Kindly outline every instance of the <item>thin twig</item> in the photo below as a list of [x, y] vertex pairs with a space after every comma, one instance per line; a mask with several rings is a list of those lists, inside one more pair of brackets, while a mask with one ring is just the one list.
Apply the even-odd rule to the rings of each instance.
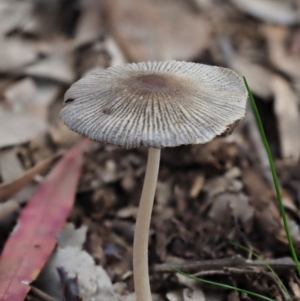
[[216, 276], [215, 275], [221, 276], [219, 275], [228, 275], [230, 274], [226, 271], [222, 270], [211, 270], [209, 271], [204, 271], [198, 272], [192, 275], [192, 276], [197, 277]]
[[154, 265], [153, 270], [155, 272], [175, 272], [173, 268], [175, 266], [180, 270], [186, 273], [194, 273], [200, 271], [204, 271], [219, 270], [221, 271], [225, 268], [244, 268], [259, 267], [265, 269], [266, 263], [270, 266], [275, 270], [292, 270], [296, 268], [295, 264], [290, 257], [275, 259], [261, 261], [259, 260], [247, 260], [238, 255], [233, 257], [226, 258], [220, 259], [208, 260], [198, 261], [194, 261], [179, 263], [167, 263]]

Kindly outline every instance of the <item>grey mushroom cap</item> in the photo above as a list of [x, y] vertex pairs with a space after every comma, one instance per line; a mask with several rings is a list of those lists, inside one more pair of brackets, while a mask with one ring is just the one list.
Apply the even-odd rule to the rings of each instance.
[[72, 85], [65, 95], [64, 100], [64, 106], [60, 113], [61, 118], [70, 129], [93, 139], [129, 149], [141, 146], [160, 148], [189, 144], [198, 144], [205, 143], [232, 128], [244, 117], [247, 97], [247, 92], [241, 78], [232, 70], [200, 64], [175, 61], [167, 61], [165, 62], [151, 62], [112, 67], [105, 70], [92, 72]]

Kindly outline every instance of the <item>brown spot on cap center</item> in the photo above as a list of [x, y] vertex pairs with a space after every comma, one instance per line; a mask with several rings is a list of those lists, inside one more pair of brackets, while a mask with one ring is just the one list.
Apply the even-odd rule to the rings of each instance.
[[143, 75], [137, 78], [140, 83], [144, 84], [150, 88], [163, 88], [167, 86], [167, 82], [165, 78], [159, 75], [149, 74], [151, 75]]

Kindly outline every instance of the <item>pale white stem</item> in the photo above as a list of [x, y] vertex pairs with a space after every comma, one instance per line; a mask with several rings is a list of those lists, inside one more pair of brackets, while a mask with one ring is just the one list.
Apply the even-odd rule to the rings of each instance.
[[148, 268], [148, 243], [150, 222], [154, 199], [157, 181], [160, 157], [160, 149], [149, 148], [148, 159], [144, 184], [141, 197], [135, 229], [133, 255], [133, 262], [134, 280], [136, 297], [136, 301], [152, 301]]

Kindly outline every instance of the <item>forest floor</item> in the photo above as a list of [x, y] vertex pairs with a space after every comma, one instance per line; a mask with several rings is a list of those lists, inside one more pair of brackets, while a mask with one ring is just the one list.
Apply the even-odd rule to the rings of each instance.
[[[254, 94], [274, 159], [282, 190], [283, 201], [296, 250], [300, 256], [300, 168], [299, 164], [300, 150], [300, 6], [298, 1], [268, 0], [185, 0], [148, 1], [128, 0], [103, 1], [91, 0], [0, 0], [0, 203], [0, 250], [9, 259], [8, 249], [15, 251], [20, 267], [25, 263], [32, 272], [25, 281], [35, 280], [39, 271], [48, 258], [40, 259], [38, 247], [34, 258], [17, 253], [23, 248], [8, 242], [19, 217], [18, 228], [27, 227], [35, 218], [27, 219], [22, 214], [31, 201], [32, 195], [63, 152], [70, 153], [69, 149], [83, 138], [64, 127], [59, 115], [65, 92], [71, 84], [92, 69], [100, 69], [132, 62], [176, 59], [231, 68], [241, 75], [245, 75]], [[258, 254], [271, 265], [294, 300], [300, 299], [300, 281], [296, 274], [278, 207], [267, 157], [251, 109], [249, 105], [245, 118], [231, 135], [217, 138], [205, 145], [194, 145], [163, 149], [149, 239], [149, 261], [151, 284], [154, 300], [227, 300], [231, 301], [256, 299], [248, 295], [197, 283], [175, 273], [172, 267], [176, 266], [185, 272], [261, 294], [279, 301], [289, 299], [262, 261], [232, 243], [237, 243]], [[58, 246], [33, 286], [46, 293], [46, 297], [32, 290], [26, 298], [30, 300], [46, 300], [51, 295], [58, 300], [79, 300], [76, 289], [83, 300], [134, 300], [132, 269], [132, 248], [135, 222], [146, 166], [147, 148], [127, 150], [91, 141], [86, 148], [82, 172], [76, 170], [72, 176], [81, 174], [78, 186], [70, 186], [69, 194], [77, 195], [66, 216], [66, 229], [61, 232]], [[8, 299], [2, 280], [7, 277], [16, 277], [17, 273], [7, 273], [13, 269], [4, 265], [0, 257], [0, 300], [22, 300], [21, 294], [16, 299]], [[40, 223], [50, 218], [50, 213], [33, 206], [33, 216], [40, 216]], [[74, 171], [68, 164], [62, 182]], [[64, 210], [57, 199], [58, 216]], [[55, 268], [63, 267], [59, 281]], [[53, 250], [56, 241], [49, 244], [49, 253]], [[31, 232], [31, 240], [24, 248], [37, 238]], [[77, 280], [67, 281], [70, 276], [77, 276]], [[33, 168], [37, 164], [42, 164], [41, 168]]]

